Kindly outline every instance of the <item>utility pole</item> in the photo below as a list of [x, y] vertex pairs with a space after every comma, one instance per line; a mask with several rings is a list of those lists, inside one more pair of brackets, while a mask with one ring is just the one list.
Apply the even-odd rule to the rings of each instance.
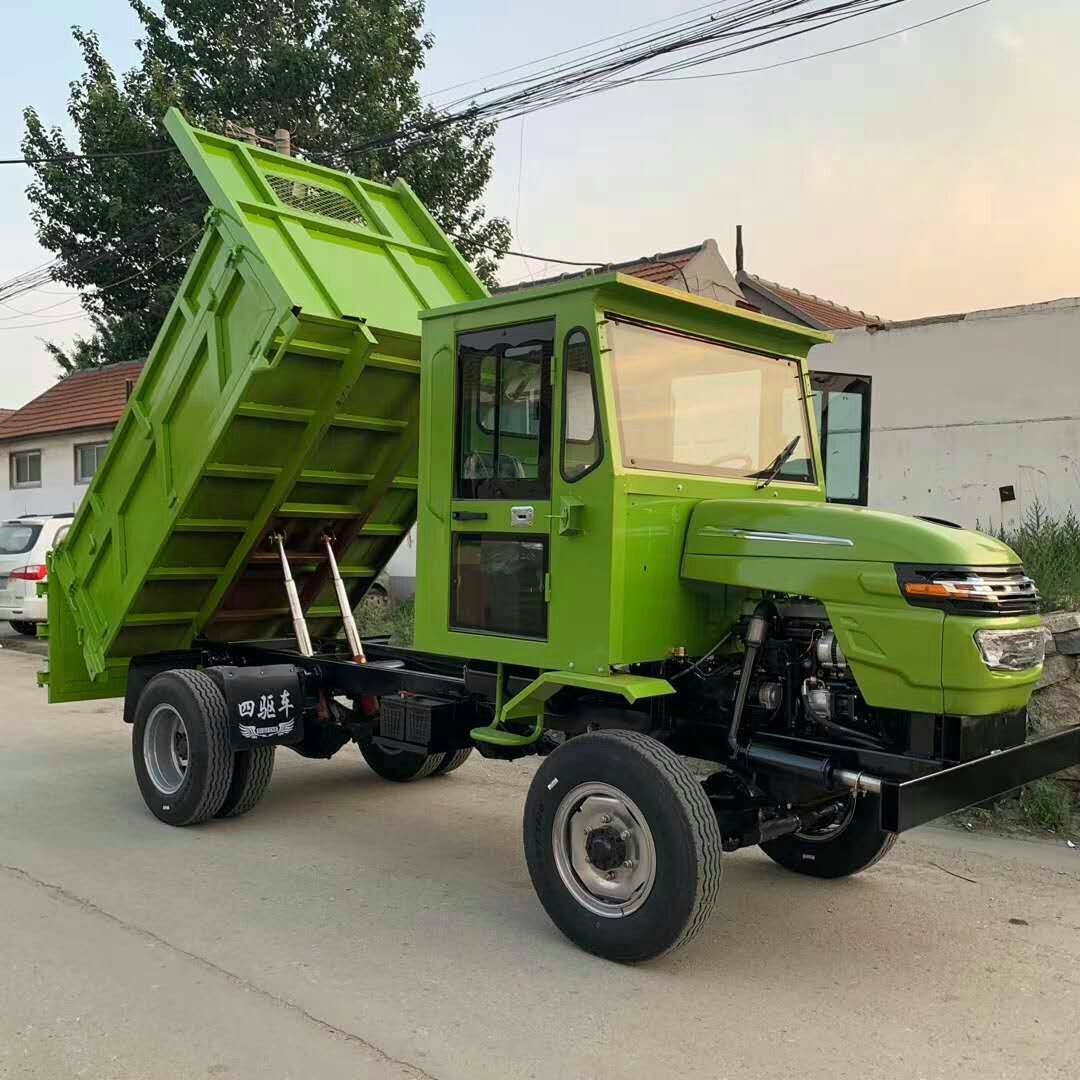
[[291, 134], [289, 130], [284, 128], [278, 127], [274, 134], [274, 148], [277, 152], [286, 156], [292, 156], [291, 139]]

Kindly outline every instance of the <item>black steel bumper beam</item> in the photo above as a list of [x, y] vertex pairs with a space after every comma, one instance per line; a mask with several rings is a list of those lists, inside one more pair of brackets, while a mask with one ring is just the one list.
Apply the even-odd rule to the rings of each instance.
[[1080, 764], [1080, 724], [1060, 732], [919, 778], [902, 782], [883, 780], [881, 792], [881, 828], [891, 832], [902, 832], [940, 817], [990, 799], [1050, 774]]

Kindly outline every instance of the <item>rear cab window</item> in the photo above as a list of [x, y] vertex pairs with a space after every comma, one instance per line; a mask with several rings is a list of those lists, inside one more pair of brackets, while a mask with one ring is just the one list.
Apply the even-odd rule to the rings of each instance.
[[14, 521], [0, 524], [0, 555], [14, 555], [29, 552], [34, 546], [42, 530], [42, 524]]

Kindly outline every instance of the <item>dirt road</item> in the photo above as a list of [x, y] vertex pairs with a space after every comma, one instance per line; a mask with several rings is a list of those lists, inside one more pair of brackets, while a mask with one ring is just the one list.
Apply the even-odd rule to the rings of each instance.
[[583, 955], [554, 931], [532, 893], [520, 848], [520, 814], [531, 765], [471, 762], [451, 776], [405, 786], [380, 781], [348, 750], [326, 764], [279, 752], [279, 769], [266, 801], [246, 819], [172, 831], [145, 812], [131, 774], [129, 738], [115, 701], [47, 708], [33, 681], [37, 656], [0, 651], [3, 755], [0, 766], [0, 1077], [240, 1077], [244, 1078], [433, 1077], [443, 1080], [547, 1078], [799, 1078], [1074, 1078], [1080, 1056], [1080, 856], [1064, 847], [1009, 841], [969, 842], [965, 835], [932, 830], [904, 840], [884, 862], [861, 878], [830, 884], [788, 875], [754, 850], [728, 857], [718, 913], [689, 950], [647, 966], [620, 967]]

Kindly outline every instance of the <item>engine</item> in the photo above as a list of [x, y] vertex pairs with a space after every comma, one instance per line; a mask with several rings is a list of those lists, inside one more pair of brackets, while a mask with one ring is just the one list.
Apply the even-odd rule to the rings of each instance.
[[[728, 729], [731, 749], [754, 731], [769, 731], [832, 742], [879, 749], [907, 750], [910, 714], [872, 708], [863, 699], [823, 605], [803, 597], [760, 601], [746, 610], [726, 647], [673, 675], [683, 681], [680, 690], [696, 697], [698, 717]], [[744, 652], [732, 651], [736, 637], [742, 640]]]

